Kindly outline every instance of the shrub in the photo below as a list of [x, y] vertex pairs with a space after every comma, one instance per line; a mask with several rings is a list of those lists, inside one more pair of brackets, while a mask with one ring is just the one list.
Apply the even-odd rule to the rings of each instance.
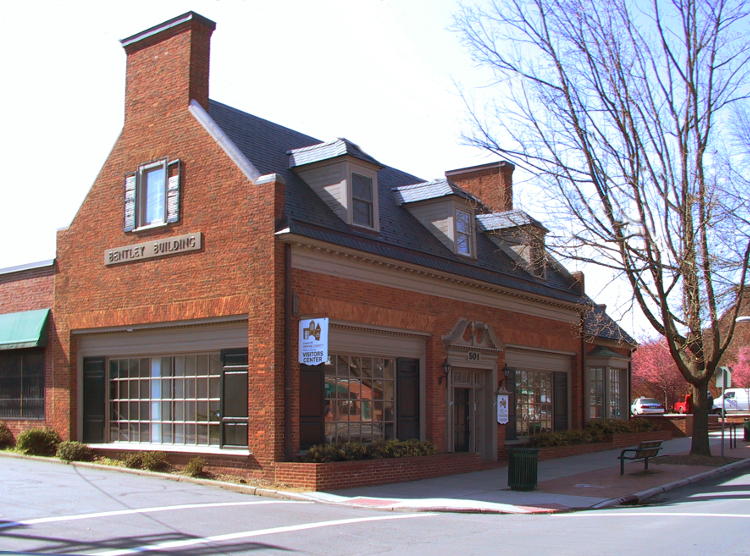
[[427, 455], [433, 455], [436, 451], [432, 443], [415, 440], [400, 441], [395, 439], [383, 442], [365, 443], [354, 442], [313, 445], [302, 459], [308, 462], [322, 463], [336, 461], [344, 461], [370, 459], [392, 458]]
[[34, 428], [24, 431], [18, 435], [16, 446], [22, 452], [30, 455], [51, 456], [55, 455], [58, 444], [62, 441], [60, 436], [54, 429], [46, 428]]
[[129, 468], [138, 469], [143, 469], [151, 471], [167, 471], [170, 467], [165, 452], [136, 452], [128, 455], [125, 460], [125, 466]]
[[659, 428], [655, 423], [647, 419], [622, 420], [612, 419], [611, 420], [595, 421], [589, 422], [583, 430], [572, 430], [557, 432], [546, 432], [537, 434], [529, 438], [529, 445], [539, 447], [562, 446], [585, 443], [606, 442], [611, 440], [613, 434], [619, 433], [652, 431]]
[[3, 449], [15, 446], [15, 440], [12, 433], [9, 428], [5, 422], [0, 422], [0, 449]]
[[185, 474], [191, 477], [204, 477], [206, 474], [204, 469], [206, 462], [203, 458], [199, 457], [195, 457], [189, 460], [183, 471]]
[[629, 421], [630, 431], [633, 432], [645, 432], [657, 430], [661, 428], [653, 420], [641, 418], [636, 418]]
[[94, 458], [94, 452], [88, 445], [75, 441], [64, 441], [57, 446], [56, 455], [59, 458], [65, 461], [92, 461]]

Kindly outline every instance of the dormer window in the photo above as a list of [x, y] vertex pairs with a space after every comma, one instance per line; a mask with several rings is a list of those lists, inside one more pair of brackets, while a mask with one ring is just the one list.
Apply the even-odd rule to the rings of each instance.
[[137, 171], [127, 176], [125, 180], [124, 221], [124, 230], [128, 232], [162, 226], [179, 221], [180, 160], [170, 161], [163, 159], [158, 161], [147, 163], [140, 166]]
[[352, 173], [352, 184], [353, 222], [354, 224], [373, 228], [373, 184], [371, 178], [356, 173]]
[[452, 253], [468, 257], [475, 257], [475, 225], [472, 207], [480, 205], [480, 201], [444, 178], [429, 182], [423, 182], [393, 188], [398, 204], [406, 206], [410, 213], [415, 217], [443, 243]]
[[383, 166], [364, 152], [356, 145], [343, 138], [331, 142], [318, 144], [289, 151], [290, 166], [333, 211], [342, 220], [350, 225], [379, 231], [378, 172]]
[[472, 256], [472, 251], [473, 230], [472, 221], [472, 215], [466, 211], [460, 210], [456, 210], [455, 215], [455, 236], [456, 252], [461, 255]]

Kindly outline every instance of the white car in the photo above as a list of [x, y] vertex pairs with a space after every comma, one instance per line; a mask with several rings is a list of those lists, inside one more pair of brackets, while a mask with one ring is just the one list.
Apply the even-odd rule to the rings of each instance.
[[665, 408], [659, 401], [653, 398], [639, 397], [631, 405], [631, 413], [634, 415], [661, 414], [665, 414]]

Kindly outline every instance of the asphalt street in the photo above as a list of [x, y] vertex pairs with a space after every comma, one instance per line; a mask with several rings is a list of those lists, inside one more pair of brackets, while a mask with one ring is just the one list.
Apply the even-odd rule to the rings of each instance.
[[729, 555], [750, 553], [745, 537], [750, 518], [750, 474], [740, 474], [674, 491], [643, 506], [547, 515], [507, 515], [391, 512], [258, 497], [195, 484], [33, 460], [0, 457], [0, 550], [12, 553], [63, 554], [131, 554], [144, 552], [194, 554], [272, 554], [291, 551], [302, 554], [586, 554], [656, 553], [661, 556], [710, 553]]

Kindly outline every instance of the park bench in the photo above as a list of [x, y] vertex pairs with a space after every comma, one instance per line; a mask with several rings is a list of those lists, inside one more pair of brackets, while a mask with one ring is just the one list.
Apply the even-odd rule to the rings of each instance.
[[620, 475], [624, 475], [624, 466], [625, 460], [644, 460], [644, 470], [648, 470], [648, 463], [650, 458], [656, 457], [661, 449], [662, 444], [662, 440], [654, 440], [652, 441], [643, 441], [635, 448], [628, 448], [623, 450], [618, 457], [620, 461]]

